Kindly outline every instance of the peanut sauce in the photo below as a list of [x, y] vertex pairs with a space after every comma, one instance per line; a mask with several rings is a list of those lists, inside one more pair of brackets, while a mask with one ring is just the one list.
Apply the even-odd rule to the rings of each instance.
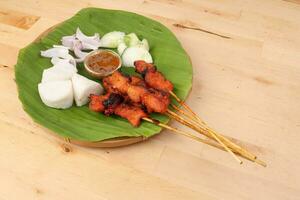
[[88, 67], [89, 68], [93, 71], [97, 73], [100, 73], [105, 74], [115, 70], [120, 64], [120, 60], [117, 56], [110, 52], [106, 51], [100, 51], [100, 52], [90, 57], [87, 63]]

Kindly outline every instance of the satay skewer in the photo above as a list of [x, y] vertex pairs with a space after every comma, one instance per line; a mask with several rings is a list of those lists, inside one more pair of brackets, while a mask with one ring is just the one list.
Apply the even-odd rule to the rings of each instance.
[[[170, 117], [174, 119], [182, 124], [187, 126], [191, 128], [199, 133], [200, 133], [210, 138], [215, 139], [211, 137], [203, 127], [198, 127], [185, 120], [180, 116], [173, 112], [169, 110], [167, 114]], [[266, 164], [262, 161], [257, 159], [257, 157], [253, 157], [251, 154], [247, 153], [244, 151], [242, 151], [234, 146], [230, 145], [227, 144], [233, 152], [240, 155], [245, 158], [261, 165], [265, 167], [266, 167]]]
[[[188, 110], [192, 113], [194, 117], [198, 117], [192, 110], [172, 92], [173, 88], [174, 88], [172, 83], [164, 77], [164, 75], [159, 72], [154, 65], [150, 63], [146, 63], [145, 61], [135, 61], [134, 66], [135, 64], [136, 71], [142, 75], [146, 84], [150, 87], [155, 89], [156, 90], [164, 92], [169, 93], [181, 104]], [[230, 150], [226, 144], [222, 141], [220, 139], [215, 133], [209, 131], [209, 135], [215, 140], [219, 143], [241, 164], [242, 164], [242, 161], [238, 159], [234, 153]], [[162, 110], [161, 108], [160, 113], [164, 113], [168, 110]]]
[[215, 134], [222, 140], [226, 143], [232, 148], [238, 149], [238, 150], [242, 152], [240, 153], [247, 154], [253, 159], [256, 159], [257, 157], [257, 156], [240, 146], [236, 144], [229, 139], [222, 135], [207, 127], [203, 123], [199, 123], [199, 121], [187, 113], [176, 106], [177, 105], [171, 104], [172, 107], [177, 111], [183, 115], [190, 119], [194, 122], [201, 127], [202, 127], [208, 131], [209, 132], [211, 132]]
[[[227, 148], [227, 146], [229, 142], [228, 141], [224, 142], [223, 140], [225, 139], [219, 134], [218, 134], [210, 129], [206, 128], [207, 127], [202, 127], [198, 120], [192, 116], [182, 110], [175, 105], [174, 104], [170, 104], [173, 108], [183, 115], [191, 120], [195, 123], [203, 128], [205, 128], [211, 136], [221, 144], [225, 145]], [[222, 139], [222, 140], [220, 139], [221, 137]], [[234, 146], [237, 147], [237, 145]], [[228, 152], [231, 153], [233, 152]], [[231, 144], [230, 145], [231, 147]]]
[[[205, 125], [204, 121], [187, 105], [172, 91], [174, 88], [172, 83], [164, 77], [164, 75], [160, 73], [157, 69], [154, 64], [148, 63], [144, 61], [135, 61], [134, 66], [135, 64], [136, 71], [142, 75], [146, 84], [152, 88], [153, 88], [160, 91], [169, 93], [172, 96], [176, 99], [176, 101], [180, 103], [185, 109], [191, 113], [192, 117], [188, 118], [191, 119], [196, 122], [196, 124], [200, 125], [204, 124]], [[232, 154], [228, 148], [228, 142], [229, 144], [231, 143], [224, 139], [221, 140], [221, 136], [208, 128], [208, 127], [203, 128], [206, 130], [207, 128], [208, 135], [218, 142], [223, 146], [227, 146], [228, 152]], [[234, 148], [240, 148], [232, 144], [231, 145], [236, 147]]]
[[188, 111], [192, 114], [194, 118], [200, 121], [204, 124], [206, 124], [191, 108], [183, 101], [172, 91], [169, 91], [170, 95], [173, 96], [176, 101], [180, 104]]
[[[197, 141], [211, 146], [219, 149], [223, 151], [226, 151], [226, 149], [222, 146], [216, 143], [209, 140], [203, 139], [192, 134], [181, 130], [170, 126], [162, 123], [160, 121], [146, 117], [143, 117], [145, 118], [141, 118], [145, 121], [152, 123], [161, 127], [170, 130], [172, 134], [173, 133], [185, 136], [189, 138]], [[265, 167], [266, 167], [266, 165], [263, 161], [257, 160], [255, 160], [250, 157], [248, 157], [232, 150], [237, 155], [243, 158], [261, 165]]]
[[[163, 91], [171, 91], [173, 87], [171, 83], [165, 80], [159, 72], [152, 71], [152, 76], [156, 75], [160, 76], [160, 80], [165, 81], [167, 86], [163, 89], [161, 94], [155, 93], [153, 90], [150, 94], [142, 89], [143, 82], [141, 85], [131, 85], [133, 86], [128, 85], [128, 78], [124, 77], [121, 73], [116, 73], [110, 78], [106, 79], [105, 84], [109, 88], [113, 85], [112, 90], [108, 88], [108, 92], [109, 91], [119, 90], [117, 91], [124, 94], [128, 94], [129, 98], [133, 100], [133, 102], [137, 102], [142, 101], [143, 105], [147, 108], [148, 112], [156, 112], [164, 114], [167, 111], [166, 104], [169, 104], [167, 98], [163, 93]], [[225, 139], [221, 140], [219, 136], [215, 132], [211, 131], [207, 128], [200, 126], [200, 123], [195, 126], [193, 123], [187, 121], [187, 120], [183, 119], [178, 121], [182, 123], [182, 124], [187, 125], [193, 129], [200, 133], [205, 133], [207, 137], [211, 138], [218, 142], [229, 152], [231, 151], [231, 149], [235, 150], [235, 146], [231, 144], [231, 148], [228, 148], [229, 144], [226, 144], [230, 142], [225, 143]], [[157, 92], [159, 92], [160, 86], [157, 82], [151, 82], [153, 83], [148, 85], [155, 89], [158, 88]], [[151, 77], [148, 76], [148, 80], [145, 76], [146, 83], [150, 83]], [[156, 106], [160, 98], [162, 102], [159, 106]], [[243, 155], [244, 154], [241, 150], [237, 148], [238, 152]], [[173, 114], [173, 118], [177, 117], [177, 113]], [[138, 96], [146, 93], [148, 94], [145, 96]], [[142, 69], [142, 74], [146, 71]], [[230, 153], [234, 156], [236, 156], [232, 152]], [[130, 92], [128, 91], [130, 86]], [[142, 100], [138, 99], [142, 97]], [[242, 162], [237, 159], [240, 163]], [[156, 81], [155, 77], [154, 78]]]
[[209, 145], [224, 150], [223, 147], [215, 143], [208, 140], [203, 139], [192, 134], [181, 130], [170, 126], [162, 123], [159, 121], [155, 119], [148, 118], [148, 117], [141, 118], [148, 122], [152, 123], [161, 127], [167, 129], [171, 131], [173, 131], [178, 134], [183, 135], [190, 138], [195, 140]]
[[[178, 98], [176, 94], [171, 91], [170, 90], [170, 94], [174, 97], [176, 101], [182, 105], [186, 110], [190, 111], [190, 113], [194, 116], [192, 117], [182, 110], [173, 104], [171, 106], [176, 110], [184, 115], [188, 117], [200, 125], [204, 125], [207, 130], [207, 131], [215, 133], [215, 131], [214, 131], [208, 127], [206, 123], [194, 112], [192, 111], [190, 107]], [[241, 149], [241, 147], [232, 142], [228, 139], [220, 134], [216, 134], [221, 137], [222, 137], [222, 139], [229, 143], [237, 148]], [[253, 155], [253, 157], [257, 157], [255, 156]]]
[[[215, 134], [213, 133], [209, 133], [211, 137], [217, 141], [222, 146], [223, 146], [226, 151], [230, 154], [231, 154], [234, 159], [240, 164], [244, 163], [232, 152], [232, 151], [225, 143], [221, 141], [219, 137]], [[174, 115], [175, 113], [169, 110], [168, 109], [167, 113], [175, 119], [177, 119], [173, 117], [177, 117], [178, 116]], [[192, 126], [192, 124], [189, 124], [191, 128], [192, 128], [198, 132], [199, 132], [199, 130], [195, 128], [197, 127]], [[182, 121], [186, 121], [182, 118], [181, 119]], [[203, 131], [201, 131], [201, 134], [203, 134]]]
[[[167, 113], [168, 116], [174, 119], [180, 123], [184, 125], [189, 127], [199, 133], [206, 136], [207, 137], [215, 140], [215, 138], [213, 137], [211, 132], [210, 132], [205, 128], [189, 121], [188, 121], [181, 116], [170, 110], [168, 110]], [[231, 149], [233, 149], [238, 152], [242, 154], [244, 153], [240, 151], [239, 150], [239, 149], [232, 145], [226, 142], [227, 145], [230, 146]], [[215, 134], [219, 136], [218, 134], [214, 133]], [[254, 159], [254, 157], [251, 158]], [[225, 142], [224, 140], [223, 142]]]

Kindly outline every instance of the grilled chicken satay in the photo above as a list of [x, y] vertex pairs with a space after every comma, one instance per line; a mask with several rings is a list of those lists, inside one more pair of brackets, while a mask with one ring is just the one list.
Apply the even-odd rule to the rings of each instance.
[[134, 63], [136, 71], [137, 72], [141, 74], [143, 76], [146, 83], [149, 87], [159, 90], [163, 91], [168, 92], [173, 90], [173, 84], [163, 76], [163, 74], [158, 71], [154, 65], [150, 63], [146, 63], [145, 61], [135, 61]]
[[104, 100], [108, 99], [108, 98], [110, 94], [111, 93], [108, 93], [104, 95], [97, 95], [91, 94], [89, 98], [90, 98], [89, 109], [95, 112], [104, 112], [105, 108], [104, 104], [103, 103]]
[[117, 71], [111, 75], [103, 79], [103, 85], [107, 92], [109, 92], [109, 91], [123, 94], [127, 94], [127, 92], [129, 85], [129, 81], [130, 81], [128, 77], [124, 76], [121, 72]]
[[[130, 81], [131, 85], [134, 85], [143, 87], [144, 91], [146, 90], [146, 92], [142, 95], [141, 96], [141, 100], [146, 106], [148, 113], [155, 112], [163, 113], [167, 108], [170, 103], [169, 94], [165, 92], [154, 90], [156, 89], [146, 87], [146, 83], [145, 82], [142, 78], [136, 76], [132, 76], [130, 77], [131, 83]], [[137, 89], [138, 88], [132, 88], [133, 91], [128, 93], [129, 95], [130, 93], [133, 97], [134, 92], [141, 90], [141, 88]]]
[[115, 93], [108, 93], [104, 95], [90, 95], [90, 101], [89, 106], [90, 110], [92, 110], [96, 112], [102, 112], [106, 115], [108, 116], [114, 113], [114, 109], [120, 104], [124, 101], [124, 97], [122, 95]]
[[137, 76], [131, 76], [129, 77], [130, 81], [131, 86], [132, 85], [145, 87], [146, 89], [146, 84], [144, 80], [141, 78]]
[[114, 113], [115, 114], [124, 118], [128, 120], [132, 125], [136, 127], [139, 126], [140, 122], [141, 122], [142, 118], [147, 117], [149, 116], [143, 110], [143, 109], [137, 106], [125, 103], [123, 103], [121, 104], [115, 108]]
[[138, 106], [123, 102], [124, 98], [119, 94], [115, 93], [108, 93], [105, 95], [91, 95], [90, 97], [90, 101], [89, 108], [94, 111], [97, 112], [103, 112], [106, 116], [113, 114], [117, 115], [128, 120], [134, 127], [139, 126], [141, 119], [148, 116], [143, 110], [143, 109]]
[[143, 76], [145, 76], [147, 72], [153, 72], [157, 71], [156, 66], [154, 64], [150, 63], [148, 63], [142, 60], [137, 60], [139, 61], [135, 61], [134, 64], [135, 67], [137, 72], [141, 74]]
[[119, 94], [113, 93], [112, 92], [109, 96], [109, 98], [103, 101], [103, 104], [105, 108], [104, 113], [104, 114], [108, 116], [112, 114], [114, 114], [115, 108], [119, 106], [124, 100], [124, 97]]
[[115, 91], [121, 94], [126, 98], [130, 99], [134, 103], [142, 103], [147, 109], [148, 113], [154, 112], [161, 113], [165, 113], [167, 110], [170, 102], [169, 98], [169, 94], [164, 92], [156, 91], [153, 89], [147, 89], [145, 86], [145, 82], [137, 77], [127, 77], [117, 71], [110, 76], [103, 79], [103, 84], [106, 90], [111, 91]]
[[165, 113], [167, 110], [170, 103], [169, 93], [161, 92], [151, 88], [152, 89], [149, 89], [147, 93], [145, 93], [142, 97], [142, 101], [146, 108], [148, 113], [156, 112], [157, 113]]

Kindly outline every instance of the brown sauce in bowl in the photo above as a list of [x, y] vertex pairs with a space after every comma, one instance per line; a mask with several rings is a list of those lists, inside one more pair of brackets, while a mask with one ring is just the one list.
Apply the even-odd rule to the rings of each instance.
[[104, 77], [111, 74], [121, 66], [121, 60], [118, 54], [110, 50], [96, 50], [86, 57], [86, 59], [84, 62], [86, 70], [92, 75], [99, 78]]
[[108, 73], [115, 70], [120, 64], [120, 62], [119, 58], [115, 55], [109, 52], [105, 51], [102, 51], [97, 54], [91, 56], [88, 61], [88, 67], [95, 72], [100, 73]]

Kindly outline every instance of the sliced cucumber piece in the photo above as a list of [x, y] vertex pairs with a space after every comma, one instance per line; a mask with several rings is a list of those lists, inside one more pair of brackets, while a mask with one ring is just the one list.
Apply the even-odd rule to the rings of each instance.
[[125, 43], [123, 42], [119, 44], [117, 50], [119, 55], [122, 55], [124, 51], [127, 47]]
[[149, 44], [147, 40], [148, 39], [144, 39], [135, 46], [146, 49], [148, 52], [150, 48], [149, 49]]
[[100, 47], [113, 48], [117, 48], [120, 43], [123, 42], [123, 37], [124, 39], [125, 34], [124, 32], [114, 31], [112, 32], [110, 32], [106, 34], [101, 38], [100, 43]]
[[134, 62], [138, 60], [143, 60], [146, 62], [151, 63], [153, 62], [151, 54], [145, 49], [144, 48], [136, 47], [128, 47], [130, 48], [126, 48], [122, 55], [122, 58], [123, 66], [130, 67], [134, 67]]
[[131, 34], [127, 34], [124, 38], [124, 41], [126, 45], [126, 46], [130, 47], [135, 46], [140, 43], [140, 41], [136, 34], [134, 33], [129, 33]]

